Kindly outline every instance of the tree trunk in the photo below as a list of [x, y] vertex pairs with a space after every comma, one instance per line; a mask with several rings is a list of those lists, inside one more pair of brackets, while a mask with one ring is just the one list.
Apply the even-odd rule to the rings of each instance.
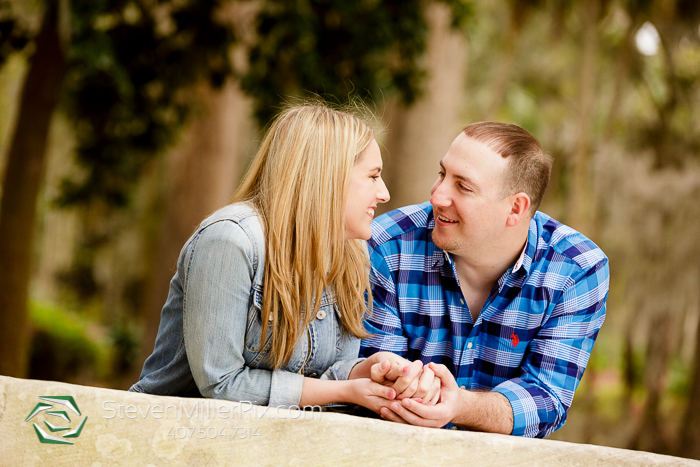
[[132, 383], [137, 379], [143, 362], [153, 350], [160, 320], [160, 311], [168, 295], [169, 283], [175, 271], [178, 255], [184, 243], [203, 219], [209, 214], [226, 204], [231, 197], [246, 161], [245, 157], [252, 132], [251, 103], [234, 84], [229, 84], [221, 92], [204, 85], [198, 89], [204, 113], [196, 118], [183, 136], [179, 149], [173, 153], [168, 176], [169, 184], [165, 201], [165, 212], [161, 227], [159, 247], [155, 256], [141, 316], [145, 321], [146, 328], [142, 343], [139, 361], [129, 376]]
[[568, 223], [573, 227], [589, 235], [595, 215], [595, 199], [592, 192], [591, 175], [591, 137], [595, 99], [597, 68], [597, 34], [598, 20], [601, 8], [600, 0], [581, 3], [580, 10], [582, 25], [582, 43], [578, 111], [578, 127], [573, 164], [573, 181], [569, 199], [570, 210]]
[[628, 448], [666, 454], [669, 453], [669, 445], [662, 427], [659, 411], [661, 398], [666, 388], [666, 382], [669, 362], [670, 336], [673, 322], [670, 313], [660, 313], [653, 317], [649, 331], [649, 337], [647, 341], [647, 350], [645, 362], [645, 385], [647, 392], [647, 396], [642, 416], [635, 433], [629, 443]]
[[429, 27], [429, 34], [426, 55], [427, 60], [428, 80], [424, 94], [409, 108], [397, 105], [389, 105], [386, 110], [389, 130], [385, 144], [389, 153], [385, 159], [387, 185], [391, 193], [391, 202], [383, 208], [387, 210], [406, 205], [426, 201], [430, 195], [430, 188], [437, 177], [439, 167], [438, 163], [465, 122], [461, 122], [460, 113], [462, 109], [466, 76], [467, 48], [464, 36], [451, 27], [451, 16], [449, 7], [431, 1], [426, 10]]
[[689, 395], [689, 400], [683, 420], [680, 432], [681, 443], [677, 455], [683, 457], [696, 459], [700, 459], [700, 320], [699, 318], [696, 336], [694, 366], [692, 376], [691, 389]]
[[640, 24], [631, 21], [626, 30], [625, 37], [615, 57], [613, 94], [602, 139], [603, 144], [610, 143], [620, 122], [620, 116], [623, 105], [622, 101], [626, 90], [630, 85], [629, 79], [630, 69], [630, 61], [634, 46], [634, 36]]
[[485, 114], [485, 120], [497, 120], [498, 111], [505, 99], [512, 69], [518, 52], [522, 29], [532, 6], [524, 2], [517, 1], [513, 2], [509, 2], [509, 12], [510, 16], [509, 25], [503, 37], [504, 42], [498, 54], [497, 63], [489, 89], [492, 95], [491, 100]]
[[0, 374], [19, 377], [26, 376], [28, 357], [28, 333], [27, 324], [28, 292], [33, 235], [37, 196], [42, 179], [48, 131], [54, 109], [58, 101], [63, 77], [66, 70], [64, 55], [60, 46], [55, 13], [50, 8], [35, 43], [36, 47], [22, 94], [18, 120], [10, 148], [3, 186], [3, 193], [0, 214]]

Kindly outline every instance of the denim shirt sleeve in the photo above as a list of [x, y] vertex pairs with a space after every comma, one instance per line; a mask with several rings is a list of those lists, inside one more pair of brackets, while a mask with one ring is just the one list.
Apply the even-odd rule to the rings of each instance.
[[280, 370], [254, 369], [246, 366], [243, 354], [248, 310], [255, 271], [253, 266], [264, 267], [258, 261], [262, 252], [255, 251], [255, 245], [242, 225], [228, 220], [223, 220], [207, 226], [194, 239], [190, 253], [182, 259], [187, 263], [179, 265], [185, 269], [183, 308], [184, 340], [189, 363], [193, 377], [203, 397], [239, 401], [249, 401], [254, 404], [287, 407], [299, 404], [303, 385], [303, 375]]
[[335, 380], [347, 380], [352, 370], [356, 365], [365, 360], [365, 358], [358, 358], [358, 355], [360, 347], [360, 339], [353, 336], [348, 336], [342, 351], [338, 357], [338, 361], [332, 365], [321, 375], [320, 379]]

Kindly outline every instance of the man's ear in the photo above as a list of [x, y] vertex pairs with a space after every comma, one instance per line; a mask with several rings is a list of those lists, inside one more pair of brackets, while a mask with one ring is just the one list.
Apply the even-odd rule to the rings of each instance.
[[511, 209], [507, 219], [507, 226], [512, 227], [516, 226], [525, 218], [526, 218], [529, 212], [531, 204], [531, 200], [527, 194], [523, 192], [519, 192], [510, 197], [510, 205]]

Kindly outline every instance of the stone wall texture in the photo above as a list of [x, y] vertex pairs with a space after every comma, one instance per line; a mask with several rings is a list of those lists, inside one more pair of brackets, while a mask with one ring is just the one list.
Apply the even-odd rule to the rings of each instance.
[[380, 420], [335, 413], [268, 408], [233, 402], [145, 395], [122, 391], [52, 382], [18, 379], [0, 376], [0, 466], [76, 465], [97, 467], [120, 465], [161, 466], [200, 465], [205, 466], [243, 465], [427, 465], [514, 466], [538, 465], [581, 466], [700, 466], [700, 462], [648, 453], [546, 440], [535, 440], [501, 435], [432, 429], [400, 425]]

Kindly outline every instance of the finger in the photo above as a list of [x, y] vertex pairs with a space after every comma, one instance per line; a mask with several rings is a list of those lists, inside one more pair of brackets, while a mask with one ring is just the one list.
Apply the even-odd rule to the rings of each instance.
[[398, 399], [416, 397], [415, 394], [418, 387], [419, 382], [419, 378], [417, 376], [410, 384], [398, 397]]
[[367, 397], [373, 398], [379, 397], [385, 399], [393, 400], [397, 394], [393, 387], [384, 385], [370, 380], [365, 380], [366, 384], [366, 393]]
[[386, 420], [395, 422], [397, 423], [408, 424], [406, 421], [391, 410], [387, 408], [383, 407], [380, 410], [380, 414], [382, 418]]
[[419, 375], [423, 367], [423, 365], [421, 361], [418, 360], [413, 362], [407, 367], [403, 367], [401, 370], [401, 375], [396, 381], [394, 388], [397, 392], [399, 394], [403, 393], [410, 385]]
[[392, 381], [396, 381], [400, 377], [404, 375], [404, 373], [402, 370], [410, 365], [410, 362], [403, 364], [395, 361], [391, 363], [391, 367], [390, 368], [385, 376], [385, 378]]
[[457, 384], [455, 378], [446, 366], [441, 364], [436, 364], [430, 361], [429, 367], [434, 373], [441, 381], [441, 387], [450, 388], [457, 388]]
[[438, 428], [445, 425], [439, 421], [443, 412], [435, 406], [427, 406], [416, 402], [410, 399], [404, 399], [401, 403], [395, 402], [390, 405], [390, 410], [408, 423], [416, 426], [433, 427]]
[[433, 398], [426, 403], [426, 405], [430, 405], [432, 406], [437, 405], [440, 401], [440, 397], [441, 395], [439, 390], [438, 390]]
[[396, 391], [391, 387], [384, 386], [376, 383], [373, 387], [374, 392], [377, 396], [392, 400], [396, 397]]
[[392, 367], [391, 362], [385, 360], [379, 363], [372, 365], [370, 371], [370, 377], [374, 382], [381, 383], [386, 380], [386, 375]]
[[427, 405], [434, 405], [438, 403], [440, 399], [440, 393], [441, 380], [436, 376], [433, 381], [433, 387], [431, 391], [431, 395], [423, 399]]
[[424, 367], [419, 379], [417, 381], [416, 390], [411, 397], [416, 398], [426, 398], [426, 396], [430, 394], [432, 397], [433, 382], [435, 378], [434, 372], [428, 367]]
[[431, 383], [431, 386], [427, 394], [423, 398], [425, 404], [435, 405], [431, 403], [435, 400], [439, 399], [440, 387], [440, 380], [438, 377], [434, 377]]
[[390, 352], [383, 351], [376, 354], [378, 358], [377, 362], [385, 360], [391, 361], [392, 365], [400, 365], [401, 367], [410, 365], [411, 361], [408, 360], [394, 353]]

